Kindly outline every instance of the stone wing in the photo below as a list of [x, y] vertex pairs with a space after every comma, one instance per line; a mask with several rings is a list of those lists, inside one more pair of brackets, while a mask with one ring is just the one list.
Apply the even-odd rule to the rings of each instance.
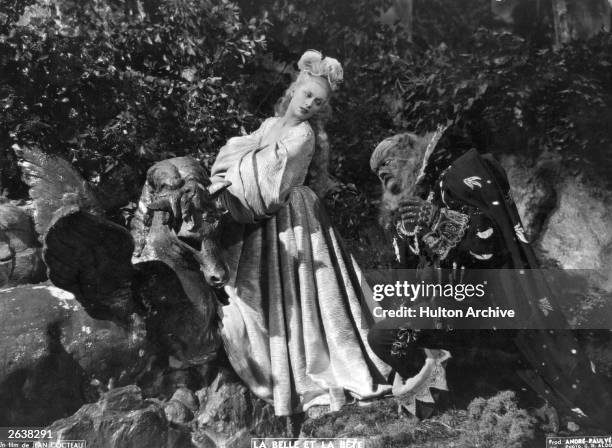
[[67, 160], [54, 156], [46, 154], [36, 148], [20, 147], [16, 145], [13, 148], [18, 156], [23, 180], [30, 188], [30, 196], [33, 200], [35, 209], [34, 218], [37, 232], [42, 239], [47, 231], [55, 213], [64, 206], [74, 205], [95, 215], [102, 215], [103, 211], [99, 202], [89, 185]]
[[48, 268], [49, 279], [57, 286], [73, 293], [89, 314], [94, 318], [111, 320], [129, 325], [131, 314], [142, 312], [133, 300], [132, 285], [134, 270], [131, 259], [134, 248], [134, 240], [126, 229], [103, 218], [82, 210], [75, 206], [65, 206], [56, 213], [44, 237], [43, 258]]
[[89, 185], [68, 161], [52, 155], [45, 154], [37, 148], [13, 147], [18, 156], [23, 178], [30, 188], [30, 195], [33, 201], [35, 226], [43, 245], [43, 258], [47, 266], [48, 275], [53, 284], [72, 293], [92, 317], [128, 324], [132, 314], [138, 311], [132, 296], [132, 282], [134, 271], [131, 261], [134, 245], [133, 239], [126, 229], [105, 219], [103, 209]]

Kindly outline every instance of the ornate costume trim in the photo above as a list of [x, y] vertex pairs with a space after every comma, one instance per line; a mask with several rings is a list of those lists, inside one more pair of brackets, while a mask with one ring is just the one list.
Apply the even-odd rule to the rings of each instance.
[[538, 300], [539, 307], [543, 314], [546, 316], [552, 311], [553, 311], [553, 307], [548, 298], [549, 297], [544, 297]]
[[475, 186], [481, 188], [483, 184], [479, 181], [483, 180], [478, 176], [472, 176], [467, 178], [463, 179], [464, 184], [468, 186], [469, 188], [473, 190]]
[[401, 357], [406, 357], [408, 353], [409, 346], [417, 341], [418, 337], [419, 330], [408, 328], [400, 327], [396, 333], [394, 342], [392, 343], [391, 352], [390, 352], [392, 356]]
[[[410, 238], [414, 241], [412, 245], [409, 241], [407, 244], [412, 253], [416, 255], [420, 255], [420, 250], [418, 240], [418, 233], [420, 230], [420, 226], [415, 226], [412, 231], [406, 230], [404, 220], [399, 219], [396, 224], [396, 228], [397, 234], [407, 240]], [[394, 249], [396, 249], [396, 257], [400, 262], [399, 253], [399, 246], [394, 238]]]
[[397, 237], [393, 237], [393, 238], [392, 242], [394, 251], [395, 257], [399, 264], [400, 261], [401, 263], [401, 257], [400, 250]]
[[463, 238], [467, 229], [469, 221], [469, 216], [456, 211], [443, 208], [440, 212], [431, 232], [427, 233], [423, 238], [423, 242], [430, 248], [430, 250], [442, 260], [446, 258], [448, 254]]
[[468, 252], [472, 255], [472, 256], [478, 260], [488, 260], [492, 258], [493, 256], [494, 255], [489, 253], [483, 254], [477, 254], [471, 251]]
[[491, 228], [489, 228], [481, 232], [477, 232], [476, 234], [478, 238], [483, 239], [488, 239], [493, 233], [493, 229]]
[[520, 223], [514, 226], [514, 229], [518, 239], [522, 242], [526, 244], [528, 244], [528, 241], [525, 235], [524, 229], [523, 228]]

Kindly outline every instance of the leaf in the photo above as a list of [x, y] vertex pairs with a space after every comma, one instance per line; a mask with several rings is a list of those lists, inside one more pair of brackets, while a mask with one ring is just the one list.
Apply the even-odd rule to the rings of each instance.
[[189, 82], [193, 82], [195, 78], [197, 73], [197, 69], [190, 67], [191, 68], [186, 68], [182, 70], [181, 75], [182, 78]]

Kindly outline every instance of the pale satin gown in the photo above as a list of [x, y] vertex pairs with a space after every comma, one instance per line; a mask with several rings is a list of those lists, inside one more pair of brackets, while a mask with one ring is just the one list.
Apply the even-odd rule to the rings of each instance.
[[275, 143], [260, 147], [262, 139], [276, 118], [268, 118], [255, 133], [233, 138], [221, 150], [212, 170], [213, 181], [224, 179], [233, 182], [222, 198], [236, 223], [224, 229], [225, 254], [230, 270], [230, 279], [226, 287], [230, 304], [221, 308], [222, 336], [228, 357], [235, 371], [257, 396], [273, 404], [276, 415], [288, 415], [305, 410], [314, 404], [329, 404], [334, 411], [344, 404], [348, 394], [358, 398], [370, 398], [389, 390], [384, 384], [391, 370], [371, 350], [367, 343], [367, 333], [372, 321], [364, 301], [361, 273], [353, 258], [346, 252], [338, 235], [332, 227], [321, 203], [313, 191], [303, 185], [314, 150], [314, 134], [307, 121], [292, 129]]

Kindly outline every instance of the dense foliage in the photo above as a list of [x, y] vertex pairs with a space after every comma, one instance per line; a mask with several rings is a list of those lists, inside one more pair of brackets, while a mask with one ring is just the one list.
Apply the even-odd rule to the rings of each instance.
[[[175, 155], [190, 154], [206, 158], [224, 142], [228, 135], [238, 134], [250, 115], [243, 102], [248, 88], [243, 67], [265, 44], [265, 21], [243, 21], [236, 5], [228, 1], [174, 0], [154, 3], [112, 1], [100, 2], [63, 1], [59, 2], [40, 1], [26, 8], [3, 4], [0, 46], [2, 77], [0, 83], [0, 146], [5, 150], [13, 144], [34, 143], [46, 150], [69, 158], [90, 179], [95, 180], [121, 162], [142, 169], [153, 161]], [[8, 23], [20, 16], [18, 23]]]
[[594, 173], [604, 180], [612, 159], [609, 149], [612, 144], [612, 130], [602, 124], [612, 119], [612, 35], [603, 33], [587, 42], [576, 42], [557, 51], [532, 47], [529, 41], [510, 33], [479, 29], [473, 36], [473, 52], [460, 53], [444, 45], [427, 51], [418, 67], [405, 72], [401, 81], [401, 112], [398, 125], [423, 132], [441, 122], [452, 122], [471, 137], [474, 144], [484, 150], [512, 153], [519, 152], [537, 156], [546, 151], [560, 153], [563, 159], [575, 165], [576, 169]]

